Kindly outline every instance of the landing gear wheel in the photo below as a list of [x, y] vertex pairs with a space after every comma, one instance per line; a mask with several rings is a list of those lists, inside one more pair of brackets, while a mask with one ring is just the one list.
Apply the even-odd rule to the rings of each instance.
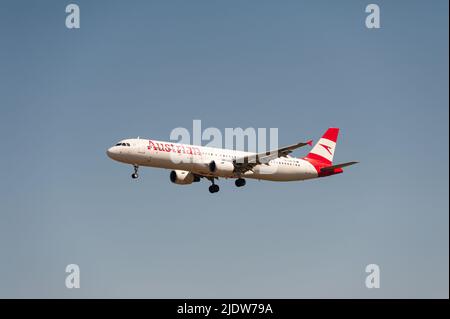
[[214, 184], [209, 187], [209, 191], [210, 193], [214, 193], [218, 192], [220, 188], [219, 187], [218, 185]]
[[239, 178], [235, 180], [235, 183], [236, 187], [240, 187], [245, 186], [246, 182], [246, 180], [241, 178]]
[[134, 179], [137, 179], [139, 177], [138, 172], [138, 170], [139, 166], [137, 165], [133, 165], [134, 169], [134, 173], [130, 176]]

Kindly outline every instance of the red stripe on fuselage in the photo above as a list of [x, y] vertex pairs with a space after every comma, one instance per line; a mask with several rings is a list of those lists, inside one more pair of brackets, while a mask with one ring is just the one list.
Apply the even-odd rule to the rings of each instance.
[[318, 177], [323, 177], [338, 174], [343, 173], [343, 169], [341, 168], [337, 168], [332, 171], [328, 171], [322, 172], [321, 169], [332, 165], [332, 162], [329, 161], [324, 158], [323, 157], [316, 154], [309, 154], [308, 156], [303, 158], [305, 160], [309, 162], [315, 169], [318, 175]]
[[329, 166], [333, 163], [320, 155], [313, 153], [309, 153], [304, 159], [310, 162], [315, 161], [313, 162], [318, 162], [318, 164], [322, 164], [322, 167]]

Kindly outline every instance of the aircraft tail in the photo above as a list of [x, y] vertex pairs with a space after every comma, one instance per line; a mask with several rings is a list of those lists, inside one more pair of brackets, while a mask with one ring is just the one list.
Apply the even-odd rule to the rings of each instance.
[[318, 162], [326, 166], [330, 166], [332, 163], [338, 137], [339, 132], [339, 128], [329, 128], [319, 140], [315, 145], [310, 152], [305, 158], [305, 159], [309, 161]]

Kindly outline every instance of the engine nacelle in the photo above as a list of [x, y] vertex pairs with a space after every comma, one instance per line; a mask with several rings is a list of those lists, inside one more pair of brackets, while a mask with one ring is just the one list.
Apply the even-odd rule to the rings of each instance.
[[194, 161], [193, 163], [192, 170], [196, 173], [200, 175], [207, 175], [210, 173], [209, 166], [209, 162], [207, 161], [203, 161], [199, 160], [201, 161]]
[[212, 160], [208, 165], [210, 173], [212, 173], [216, 176], [223, 177], [232, 177], [234, 174], [234, 165], [230, 162], [222, 160], [218, 161], [217, 161]]
[[192, 172], [181, 170], [172, 170], [170, 174], [170, 181], [173, 183], [180, 185], [187, 185], [193, 183], [193, 182], [198, 180], [198, 176], [196, 179], [196, 177]]

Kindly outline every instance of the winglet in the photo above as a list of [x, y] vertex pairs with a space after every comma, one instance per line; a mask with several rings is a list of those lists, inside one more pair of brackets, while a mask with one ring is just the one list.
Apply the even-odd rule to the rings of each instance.
[[312, 146], [313, 140], [308, 140], [306, 143], [310, 146]]

